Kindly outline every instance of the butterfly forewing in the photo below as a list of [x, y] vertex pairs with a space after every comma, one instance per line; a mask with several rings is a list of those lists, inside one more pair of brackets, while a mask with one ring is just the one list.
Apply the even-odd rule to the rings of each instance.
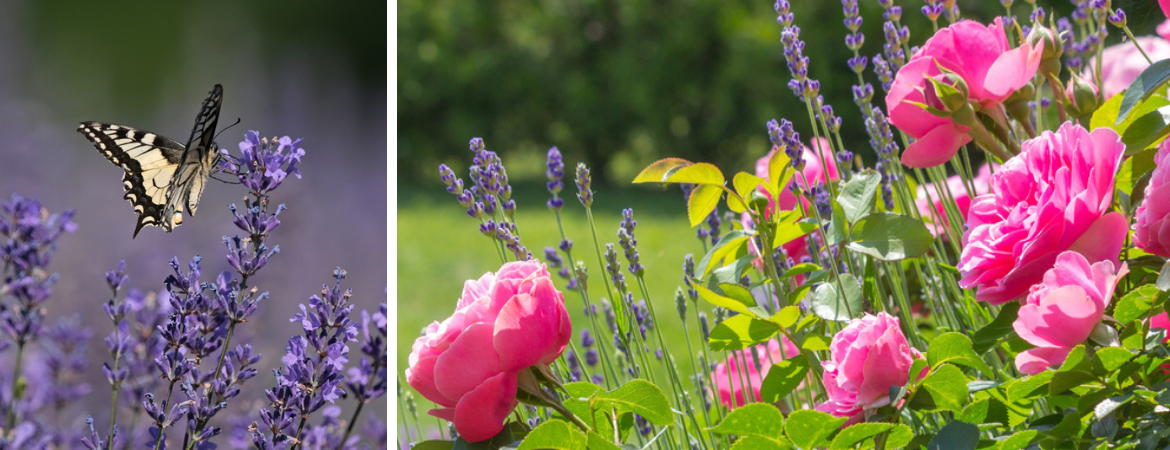
[[161, 220], [173, 176], [181, 161], [184, 150], [183, 144], [157, 134], [120, 125], [98, 122], [83, 122], [78, 129], [109, 160], [123, 169], [124, 198], [129, 201], [140, 216], [135, 231], [135, 235], [146, 225], [162, 226], [169, 231], [172, 227], [171, 221]]
[[217, 149], [213, 141], [219, 114], [222, 104], [222, 87], [217, 84], [203, 103], [200, 113], [196, 116], [196, 121], [182, 157], [182, 162], [172, 180], [166, 205], [163, 215], [177, 217], [185, 205], [188, 209], [189, 213], [193, 215], [197, 209], [199, 199], [202, 193], [204, 182], [209, 176], [215, 162]]
[[194, 213], [206, 179], [210, 174], [217, 156], [213, 138], [222, 101], [222, 88], [217, 84], [201, 107], [191, 136], [186, 145], [154, 133], [121, 125], [101, 122], [82, 122], [78, 129], [109, 160], [123, 169], [124, 198], [130, 201], [139, 217], [134, 236], [146, 225], [159, 226], [169, 232], [182, 221], [183, 207]]

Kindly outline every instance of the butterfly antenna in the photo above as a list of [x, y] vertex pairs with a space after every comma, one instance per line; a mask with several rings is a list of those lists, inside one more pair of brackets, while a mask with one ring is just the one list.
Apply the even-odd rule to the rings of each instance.
[[213, 139], [215, 141], [217, 141], [219, 135], [231, 128], [237, 125], [241, 122], [241, 118], [237, 118], [237, 121], [221, 130], [217, 133]]
[[242, 184], [242, 183], [238, 181], [233, 181], [221, 179], [215, 176], [216, 175], [221, 172], [217, 172], [216, 174], [212, 174], [209, 178], [213, 179], [220, 182], [227, 184], [237, 184], [235, 185]]

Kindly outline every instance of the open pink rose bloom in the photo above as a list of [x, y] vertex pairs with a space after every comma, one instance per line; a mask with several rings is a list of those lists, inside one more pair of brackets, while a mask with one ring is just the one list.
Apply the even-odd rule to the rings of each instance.
[[1066, 123], [1056, 132], [1047, 132], [1023, 143], [1021, 154], [1007, 161], [991, 178], [992, 193], [979, 196], [973, 201], [968, 217], [968, 230], [963, 237], [964, 243], [958, 267], [962, 276], [960, 287], [977, 288], [976, 299], [994, 304], [1001, 304], [1024, 296], [1032, 285], [1041, 281], [1060, 253], [1071, 249], [1081, 253], [1091, 262], [1106, 260], [1116, 261], [1125, 239], [1128, 225], [1124, 215], [1109, 210], [1114, 188], [1114, 178], [1125, 148], [1116, 132], [1107, 128], [1099, 128], [1090, 133], [1078, 124]]
[[[760, 390], [763, 381], [773, 364], [799, 354], [799, 349], [785, 337], [781, 336], [783, 347], [774, 339], [751, 348], [729, 353], [726, 359], [718, 364], [711, 375], [711, 382], [718, 394], [719, 401], [729, 408], [741, 407], [747, 403], [760, 401]], [[741, 361], [745, 361], [746, 370], [741, 370]], [[755, 365], [759, 361], [759, 368]]]
[[[828, 396], [827, 401], [816, 406], [816, 410], [829, 413], [839, 417], [850, 417], [846, 425], [864, 421], [864, 411], [881, 407], [890, 404], [889, 387], [905, 385], [908, 381], [908, 372], [914, 359], [924, 359], [922, 353], [910, 346], [899, 326], [899, 319], [880, 311], [876, 316], [867, 313], [864, 317], [852, 320], [845, 328], [834, 335], [830, 346], [831, 360], [824, 362], [823, 383]], [[920, 376], [925, 376], [925, 369]]]
[[500, 431], [506, 418], [517, 404], [517, 381], [519, 371], [530, 367], [550, 364], [558, 358], [571, 338], [571, 326], [561, 293], [555, 289], [545, 265], [536, 260], [505, 263], [496, 274], [487, 273], [479, 279], [466, 281], [455, 312], [442, 322], [433, 322], [413, 344], [406, 373], [407, 382], [423, 396], [443, 407], [429, 411], [431, 415], [453, 422], [457, 431], [470, 442], [488, 439]]
[[955, 122], [949, 117], [938, 117], [913, 103], [928, 104], [924, 93], [927, 88], [933, 88], [927, 78], [943, 79], [939, 65], [961, 77], [968, 91], [968, 102], [978, 106], [977, 110], [993, 115], [1000, 114], [996, 109], [1008, 96], [1028, 83], [1038, 70], [1043, 48], [1026, 43], [1014, 49], [1010, 48], [1000, 19], [996, 18], [989, 27], [974, 21], [964, 20], [937, 31], [897, 73], [885, 101], [891, 123], [916, 140], [902, 154], [902, 164], [917, 168], [933, 167], [944, 163], [954, 156], [962, 145], [971, 142], [968, 127]]
[[1025, 304], [1019, 311], [1018, 319], [1013, 323], [1013, 327], [1022, 339], [1037, 347], [1017, 354], [1015, 362], [1018, 369], [1025, 374], [1036, 374], [1051, 366], [1059, 366], [1066, 359], [1072, 348], [1084, 342], [1101, 321], [1110, 302], [1117, 282], [1128, 272], [1124, 263], [1118, 270], [1112, 261], [1101, 261], [1092, 264], [1078, 252], [1069, 251], [1060, 254], [1054, 267], [1044, 275], [1043, 282], [1032, 287]]
[[1133, 238], [1134, 245], [1149, 253], [1170, 259], [1170, 140], [1163, 141], [1156, 154], [1154, 161], [1156, 166], [1152, 172], [1149, 182], [1144, 191], [1144, 199], [1136, 211]]

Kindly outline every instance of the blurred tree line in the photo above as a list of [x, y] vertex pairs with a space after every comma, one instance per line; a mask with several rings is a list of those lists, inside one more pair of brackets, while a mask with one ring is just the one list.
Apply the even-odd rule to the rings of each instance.
[[[542, 178], [545, 150], [554, 145], [566, 154], [566, 162], [587, 161], [596, 176], [623, 184], [644, 165], [666, 155], [711, 162], [727, 170], [751, 170], [752, 163], [769, 149], [765, 121], [781, 117], [793, 120], [805, 141], [810, 135], [806, 109], [786, 86], [790, 76], [785, 64], [776, 16], [771, 0], [514, 0], [459, 2], [448, 0], [399, 0], [398, 5], [398, 176], [403, 182], [437, 181], [436, 165], [445, 161], [465, 177], [468, 139], [478, 136], [503, 156], [513, 178]], [[810, 77], [821, 80], [822, 94], [844, 121], [842, 131], [846, 146], [871, 164], [875, 160], [850, 88], [857, 80], [845, 61], [853, 54], [845, 47], [840, 0], [790, 0], [810, 62]], [[876, 0], [860, 0], [866, 40], [861, 52], [868, 57], [882, 51], [882, 10]], [[903, 8], [903, 23], [911, 28], [911, 42], [919, 44], [931, 34], [931, 23], [919, 13], [923, 0], [895, 2]], [[1005, 12], [999, 0], [959, 1], [964, 17], [986, 21]], [[1117, 0], [1114, 7], [1127, 7], [1135, 31], [1151, 33], [1155, 21], [1132, 13], [1151, 14], [1143, 0]], [[1042, 1], [1066, 16], [1073, 6], [1067, 0]], [[865, 75], [880, 99], [884, 94], [870, 63]], [[1018, 0], [1012, 10], [1025, 21], [1031, 6]]]

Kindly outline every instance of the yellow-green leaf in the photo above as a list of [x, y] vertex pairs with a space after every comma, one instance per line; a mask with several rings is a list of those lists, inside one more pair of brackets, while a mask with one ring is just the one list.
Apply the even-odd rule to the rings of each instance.
[[722, 190], [720, 186], [716, 185], [705, 184], [697, 186], [692, 192], [688, 204], [688, 216], [692, 227], [696, 226], [703, 222], [707, 217], [716, 207], [722, 194]]
[[767, 180], [744, 172], [738, 172], [733, 179], [733, 183], [736, 193], [748, 200], [748, 198], [754, 189]]
[[716, 166], [708, 163], [697, 163], [689, 166], [682, 167], [666, 178], [665, 182], [678, 183], [690, 183], [704, 185], [713, 185], [722, 186], [725, 182], [724, 176]]
[[679, 169], [694, 164], [688, 161], [678, 158], [666, 158], [655, 162], [643, 169], [633, 181], [633, 183], [660, 182], [664, 182]]

